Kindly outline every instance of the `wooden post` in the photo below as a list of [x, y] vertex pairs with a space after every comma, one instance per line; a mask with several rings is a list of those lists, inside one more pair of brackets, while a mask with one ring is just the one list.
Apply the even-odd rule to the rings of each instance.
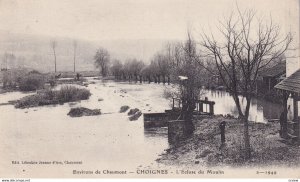
[[200, 100], [199, 105], [199, 111], [202, 112], [203, 112], [203, 104]]
[[284, 92], [283, 104], [284, 112], [284, 121], [282, 122], [283, 126], [282, 125], [283, 131], [282, 130], [282, 135], [285, 139], [287, 136], [287, 116], [288, 112], [287, 107], [287, 102], [289, 97], [289, 93]]
[[173, 99], [173, 103], [172, 110], [174, 110], [174, 97]]
[[210, 111], [210, 115], [214, 115], [214, 103], [212, 101], [209, 105], [210, 109], [209, 107]]
[[295, 94], [293, 94], [293, 98], [294, 114], [294, 121], [295, 123], [293, 127], [295, 135], [297, 136], [298, 140], [299, 144], [300, 142], [300, 133], [299, 128], [300, 130], [299, 125], [300, 125], [298, 115], [298, 103], [299, 97]]
[[221, 144], [224, 145], [226, 140], [225, 137], [225, 129], [226, 123], [227, 122], [223, 121], [219, 124], [219, 126], [221, 133]]
[[298, 117], [297, 118], [298, 114], [298, 103], [296, 97], [296, 95], [294, 94], [292, 95], [293, 101], [293, 115], [294, 113], [293, 121], [294, 123], [292, 127], [293, 129], [293, 135], [298, 135], [296, 132], [295, 134], [296, 130], [296, 125]]
[[293, 95], [293, 99], [294, 113], [294, 120], [296, 121], [298, 118], [298, 102], [296, 97], [294, 96], [296, 95]]

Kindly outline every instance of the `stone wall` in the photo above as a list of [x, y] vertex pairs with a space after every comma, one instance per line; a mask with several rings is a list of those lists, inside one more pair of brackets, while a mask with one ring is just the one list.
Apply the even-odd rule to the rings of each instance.
[[168, 140], [169, 144], [174, 145], [180, 144], [179, 143], [180, 141], [188, 137], [190, 135], [187, 132], [187, 127], [186, 129], [185, 121], [183, 120], [173, 120], [168, 122]]

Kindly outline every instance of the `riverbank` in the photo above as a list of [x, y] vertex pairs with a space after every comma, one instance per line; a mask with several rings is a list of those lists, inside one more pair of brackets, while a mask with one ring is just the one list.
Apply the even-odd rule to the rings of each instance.
[[[250, 140], [252, 149], [252, 156], [251, 160], [246, 160], [244, 155], [243, 138], [243, 123], [237, 119], [225, 118], [222, 116], [208, 116], [208, 117], [200, 119], [194, 122], [196, 128], [193, 135], [188, 139], [182, 142], [177, 146], [171, 146], [157, 161], [162, 164], [173, 166], [182, 166], [196, 168], [199, 166], [212, 167], [216, 166], [220, 167], [224, 167], [228, 166], [233, 167], [250, 167], [291, 166], [289, 167], [299, 166], [300, 158], [300, 151], [298, 146], [292, 146], [284, 143], [284, 142], [279, 136], [279, 129], [280, 127], [278, 122], [266, 123], [267, 124], [250, 122], [249, 125]], [[225, 138], [226, 136], [226, 145], [221, 148], [221, 141], [219, 125], [221, 121], [226, 121]]]

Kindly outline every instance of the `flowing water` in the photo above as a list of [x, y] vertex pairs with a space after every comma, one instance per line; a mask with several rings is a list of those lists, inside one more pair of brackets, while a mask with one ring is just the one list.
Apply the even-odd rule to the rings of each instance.
[[[170, 107], [169, 102], [165, 99], [162, 96], [166, 87], [162, 85], [150, 84], [139, 84], [119, 83], [110, 81], [106, 82], [97, 81], [93, 80], [96, 84], [90, 84], [87, 88], [91, 91], [92, 95], [89, 100], [61, 105], [22, 109], [15, 109], [13, 105], [0, 105], [1, 115], [0, 128], [2, 128], [0, 135], [0, 142], [2, 147], [0, 152], [4, 157], [3, 164], [7, 173], [15, 173], [15, 171], [29, 170], [46, 178], [48, 169], [53, 170], [60, 174], [68, 174], [72, 175], [70, 171], [74, 169], [83, 169], [88, 170], [103, 169], [103, 166], [108, 169], [129, 169], [129, 166], [144, 168], [153, 165], [157, 165], [155, 159], [168, 148], [167, 135], [167, 128], [154, 129], [145, 131], [143, 125], [143, 116], [136, 121], [129, 121], [126, 113], [119, 113], [120, 106], [127, 105], [133, 108], [139, 108], [143, 113], [152, 112], [162, 112]], [[275, 104], [260, 100], [254, 99], [251, 104], [250, 120], [261, 122], [265, 122], [266, 118], [278, 118], [280, 113], [280, 106]], [[207, 90], [204, 95], [215, 102], [215, 114], [228, 114], [237, 115], [233, 100], [228, 93], [221, 91], [213, 91]], [[29, 165], [11, 165], [11, 161], [29, 161], [33, 160], [38, 161], [81, 161], [84, 163], [79, 166], [45, 166], [45, 167]], [[80, 106], [94, 109], [99, 108], [103, 114], [98, 116], [89, 116], [77, 118], [72, 118], [67, 115], [71, 107], [78, 107]], [[28, 94], [17, 92], [11, 92], [0, 95], [0, 103], [5, 103], [11, 100], [18, 99]]]

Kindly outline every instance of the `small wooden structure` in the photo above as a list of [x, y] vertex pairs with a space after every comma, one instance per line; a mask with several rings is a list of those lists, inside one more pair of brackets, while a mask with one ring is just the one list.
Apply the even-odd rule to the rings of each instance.
[[[214, 106], [215, 102], [213, 101], [209, 101], [207, 97], [205, 97], [205, 100], [196, 100], [195, 103], [196, 105], [195, 114], [205, 114], [214, 115]], [[172, 106], [172, 110], [174, 111], [177, 110], [181, 110], [182, 106], [182, 102], [181, 99], [173, 98]], [[177, 102], [177, 107], [176, 105]]]
[[[168, 110], [164, 110], [166, 111], [162, 113], [145, 113], [143, 114], [144, 118], [144, 128], [159, 127], [166, 127], [168, 126], [168, 122], [172, 120], [174, 121], [179, 119], [181, 113], [182, 105], [182, 100], [180, 99], [173, 98], [173, 102], [172, 109]], [[206, 97], [205, 100], [196, 100], [195, 102], [196, 106], [194, 111], [193, 114], [196, 115], [213, 115], [214, 113], [214, 106], [215, 102], [213, 101], [209, 101]]]
[[165, 111], [167, 112], [161, 113], [145, 113], [143, 114], [144, 118], [144, 128], [164, 127], [167, 127], [168, 125], [168, 121], [172, 120], [176, 120], [179, 117], [180, 113], [176, 113]]
[[[288, 139], [292, 139], [290, 140], [297, 141], [299, 145], [300, 143], [300, 121], [299, 114], [298, 101], [300, 101], [300, 70], [299, 70], [294, 73], [276, 85], [275, 88], [281, 90], [284, 96], [283, 105], [284, 103], [284, 121], [282, 121], [283, 129], [282, 137]], [[288, 100], [290, 97], [293, 100], [292, 105], [291, 103], [292, 107], [288, 106]], [[293, 113], [292, 117], [288, 118], [288, 111], [289, 109], [291, 113]]]

